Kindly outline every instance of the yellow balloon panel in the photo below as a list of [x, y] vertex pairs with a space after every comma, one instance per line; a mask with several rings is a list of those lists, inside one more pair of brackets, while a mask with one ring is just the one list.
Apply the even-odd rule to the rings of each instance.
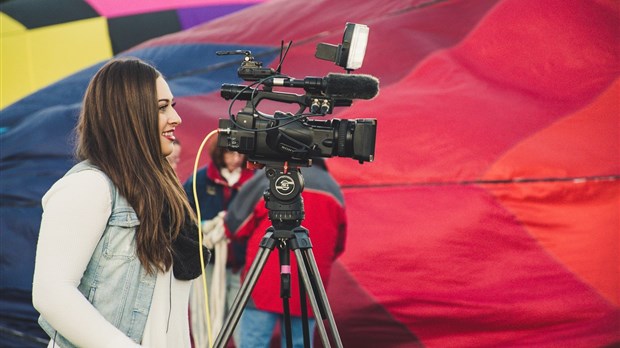
[[66, 76], [112, 56], [112, 49], [107, 28], [107, 20], [101, 17], [72, 22], [31, 30], [31, 43], [32, 61], [35, 83], [42, 87]]
[[25, 31], [21, 33], [14, 33], [7, 35], [3, 34], [0, 43], [0, 108], [8, 105], [33, 91], [34, 87], [32, 72], [29, 59], [27, 59], [29, 50], [29, 43], [27, 39], [28, 33]]
[[22, 32], [26, 30], [26, 27], [11, 17], [0, 11], [0, 33], [2, 34], [2, 38], [4, 39], [4, 35], [18, 32]]
[[[112, 49], [107, 28], [107, 20], [103, 17], [88, 19], [28, 30], [22, 38], [25, 43], [12, 42], [13, 47], [4, 47], [5, 35], [3, 35], [3, 70], [28, 71], [31, 81], [29, 90], [25, 93], [17, 86], [24, 83], [22, 74], [2, 75], [2, 108], [24, 96], [98, 62], [112, 57]], [[5, 63], [5, 52], [11, 52]], [[19, 45], [27, 47], [19, 50]]]

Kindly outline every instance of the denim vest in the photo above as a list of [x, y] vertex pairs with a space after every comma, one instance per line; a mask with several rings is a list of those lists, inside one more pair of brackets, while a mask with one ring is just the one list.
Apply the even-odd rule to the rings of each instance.
[[[157, 274], [148, 275], [137, 257], [135, 236], [136, 228], [140, 223], [134, 210], [123, 196], [119, 194], [117, 188], [106, 175], [110, 187], [112, 202], [111, 215], [101, 238], [95, 249], [78, 287], [79, 290], [98, 311], [111, 323], [137, 343], [141, 342], [149, 312]], [[53, 328], [41, 315], [38, 323], [59, 347], [76, 347]], [[69, 170], [65, 176], [85, 170], [100, 170], [87, 161], [82, 161]]]

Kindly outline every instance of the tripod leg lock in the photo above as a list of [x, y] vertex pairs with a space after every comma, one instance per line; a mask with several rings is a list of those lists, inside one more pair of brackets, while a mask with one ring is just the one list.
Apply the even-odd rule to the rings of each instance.
[[273, 233], [268, 231], [265, 235], [261, 240], [259, 244], [260, 248], [266, 248], [272, 250], [275, 248], [277, 240], [272, 237]]
[[301, 249], [308, 249], [312, 248], [312, 243], [308, 234], [308, 230], [303, 227], [299, 227], [295, 229], [294, 228], [293, 233], [295, 237], [290, 240], [290, 247], [292, 250]]

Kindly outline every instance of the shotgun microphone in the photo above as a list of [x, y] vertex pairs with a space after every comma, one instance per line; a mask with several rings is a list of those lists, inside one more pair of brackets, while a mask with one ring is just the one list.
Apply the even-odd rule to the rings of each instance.
[[263, 83], [268, 86], [278, 86], [302, 88], [308, 92], [315, 93], [319, 93], [323, 92], [330, 97], [342, 99], [372, 99], [378, 94], [379, 88], [379, 80], [371, 75], [357, 74], [343, 74], [331, 73], [324, 77], [307, 77], [303, 79], [297, 79], [286, 77], [276, 77], [267, 80]]

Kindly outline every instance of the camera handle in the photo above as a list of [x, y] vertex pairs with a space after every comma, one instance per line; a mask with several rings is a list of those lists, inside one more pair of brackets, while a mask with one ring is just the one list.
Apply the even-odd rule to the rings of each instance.
[[278, 165], [268, 164], [265, 168], [265, 173], [269, 181], [269, 188], [265, 191], [264, 196], [272, 226], [268, 228], [259, 245], [259, 251], [252, 263], [244, 281], [232, 304], [225, 322], [215, 341], [214, 347], [219, 348], [225, 347], [236, 326], [270, 254], [277, 245], [279, 250], [281, 275], [281, 296], [283, 300], [284, 314], [284, 328], [287, 334], [287, 347], [292, 347], [292, 335], [288, 305], [288, 298], [290, 294], [290, 264], [289, 254], [292, 249], [294, 253], [298, 264], [303, 323], [304, 347], [310, 347], [310, 335], [307, 314], [305, 310], [305, 296], [307, 292], [316, 320], [317, 326], [324, 348], [331, 346], [323, 320], [327, 319], [337, 348], [343, 347], [313, 253], [308, 230], [300, 225], [304, 217], [303, 202], [301, 195], [304, 186], [302, 174], [298, 168], [289, 168], [285, 165]]

